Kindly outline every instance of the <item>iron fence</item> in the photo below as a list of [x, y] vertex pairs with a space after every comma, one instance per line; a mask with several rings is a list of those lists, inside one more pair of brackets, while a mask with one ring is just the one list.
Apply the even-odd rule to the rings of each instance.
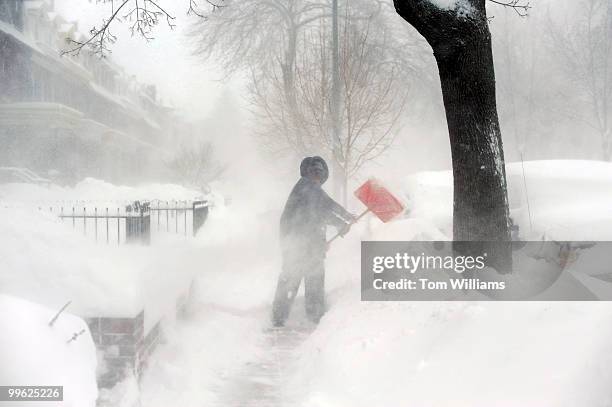
[[150, 244], [151, 239], [150, 222], [150, 213], [149, 204], [136, 201], [123, 209], [119, 208], [114, 209], [82, 206], [73, 206], [66, 208], [62, 206], [58, 208], [48, 207], [51, 213], [58, 213], [59, 218], [64, 222], [70, 222], [74, 230], [80, 230], [86, 236], [93, 235], [96, 242], [101, 240], [109, 244], [115, 241], [118, 245], [122, 243], [135, 243]]
[[[119, 207], [101, 206], [89, 206], [95, 202], [81, 201], [75, 201], [71, 203], [63, 200], [60, 205], [46, 206], [52, 214], [57, 214], [64, 223], [69, 223], [77, 231], [94, 238], [96, 242], [105, 242], [109, 244], [135, 243], [150, 244], [152, 231], [157, 233], [164, 232], [194, 237], [207, 220], [209, 209], [209, 202], [205, 200], [188, 201], [184, 200], [175, 200], [167, 201], [155, 200], [152, 205], [149, 201], [135, 201], [130, 204]], [[40, 210], [46, 207], [38, 206]]]
[[209, 211], [209, 205], [208, 201], [194, 201], [192, 204], [193, 229], [193, 233], [195, 237], [195, 235], [199, 229], [203, 226], [207, 219]]
[[[58, 216], [65, 223], [71, 224], [73, 229], [87, 236], [92, 237], [98, 242], [105, 242], [109, 244], [135, 243], [150, 244], [152, 232], [159, 233], [164, 232], [194, 237], [207, 220], [209, 211], [209, 202], [205, 200], [188, 201], [174, 200], [168, 201], [154, 200], [153, 203], [146, 201], [135, 201], [127, 205], [119, 201], [106, 202], [96, 201], [64, 201], [58, 202], [54, 205], [42, 206], [40, 202], [36, 205], [40, 211], [48, 207], [49, 212]], [[105, 203], [109, 206], [91, 206]], [[116, 204], [122, 207], [110, 207]]]
[[192, 201], [181, 201], [177, 200], [171, 201], [162, 201], [156, 200], [150, 208], [152, 215], [152, 220], [156, 226], [156, 231], [162, 231], [195, 236], [206, 220], [209, 212], [209, 202], [204, 200]]

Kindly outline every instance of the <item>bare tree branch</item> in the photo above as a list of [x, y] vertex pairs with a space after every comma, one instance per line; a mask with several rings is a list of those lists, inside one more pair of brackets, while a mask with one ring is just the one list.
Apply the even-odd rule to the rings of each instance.
[[[68, 49], [62, 51], [60, 55], [78, 55], [85, 48], [89, 48], [91, 52], [101, 57], [103, 57], [110, 53], [110, 46], [116, 42], [117, 37], [113, 35], [110, 29], [114, 22], [125, 22], [130, 23], [129, 28], [132, 35], [139, 35], [148, 41], [154, 39], [151, 35], [153, 30], [159, 23], [163, 19], [172, 30], [175, 26], [174, 22], [175, 18], [154, 0], [97, 0], [97, 3], [110, 4], [111, 8], [110, 17], [103, 19], [99, 28], [95, 26], [90, 29], [88, 38], [84, 41], [68, 38], [66, 40], [69, 45]], [[115, 2], [120, 4], [115, 8]], [[123, 10], [125, 14], [121, 14]]]
[[528, 15], [528, 11], [531, 7], [529, 1], [523, 0], [509, 0], [505, 1], [501, 0], [489, 0], [490, 2], [507, 7], [512, 9], [521, 17], [525, 17]]

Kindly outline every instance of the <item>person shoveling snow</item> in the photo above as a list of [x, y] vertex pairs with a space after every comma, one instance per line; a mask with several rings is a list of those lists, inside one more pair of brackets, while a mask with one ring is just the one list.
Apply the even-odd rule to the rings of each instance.
[[304, 158], [300, 166], [300, 179], [290, 193], [280, 220], [280, 233], [282, 257], [282, 271], [279, 277], [272, 309], [272, 322], [275, 327], [283, 326], [288, 316], [302, 279], [305, 279], [305, 308], [308, 319], [317, 324], [325, 311], [324, 274], [324, 261], [327, 248], [326, 235], [326, 226], [331, 225], [336, 227], [343, 237], [357, 218], [328, 196], [321, 186], [328, 178], [329, 172], [326, 162], [319, 156]]

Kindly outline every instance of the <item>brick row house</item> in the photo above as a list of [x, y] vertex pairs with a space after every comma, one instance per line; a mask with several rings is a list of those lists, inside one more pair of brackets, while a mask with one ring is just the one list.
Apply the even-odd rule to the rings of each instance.
[[79, 40], [84, 38], [76, 23], [67, 21], [55, 12], [53, 0], [3, 0], [0, 4], [0, 146], [0, 167], [20, 167], [29, 169], [62, 182], [70, 183], [88, 176], [124, 182], [135, 179], [164, 177], [165, 168], [161, 164], [165, 158], [162, 148], [173, 137], [176, 127], [175, 112], [158, 100], [154, 86], [141, 84], [109, 58], [101, 58], [85, 50], [77, 55], [61, 55], [61, 51], [67, 47], [66, 38]]

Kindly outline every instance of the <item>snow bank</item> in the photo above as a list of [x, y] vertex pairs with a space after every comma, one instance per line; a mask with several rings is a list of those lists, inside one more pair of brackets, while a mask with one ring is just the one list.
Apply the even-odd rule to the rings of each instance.
[[44, 304], [54, 309], [60, 307], [68, 301], [72, 301], [71, 311], [83, 317], [102, 316], [133, 317], [144, 308], [146, 330], [170, 309], [174, 308], [177, 295], [187, 291], [195, 270], [189, 267], [177, 267], [177, 260], [189, 247], [165, 246], [163, 250], [158, 247], [145, 247], [134, 245], [117, 247], [98, 244], [73, 231], [71, 225], [64, 224], [55, 216], [47, 212], [20, 208], [0, 208], [0, 292], [14, 295]]
[[[301, 396], [303, 406], [316, 407], [452, 406], [489, 407], [532, 406], [545, 407], [610, 406], [609, 382], [612, 378], [612, 329], [609, 322], [612, 317], [612, 305], [604, 303], [361, 303], [352, 292], [344, 296], [324, 318], [318, 328], [301, 349], [302, 355], [293, 383], [292, 392]], [[586, 332], [598, 332], [587, 336]]]
[[[97, 398], [96, 371], [96, 350], [87, 326], [83, 320], [64, 310], [51, 328], [48, 324], [60, 309], [51, 309], [7, 295], [0, 295], [0, 324], [3, 328], [0, 338], [0, 384], [5, 385], [25, 386], [30, 385], [59, 385], [64, 386], [63, 402], [53, 402], [53, 406], [78, 407], [95, 407]], [[0, 402], [0, 406], [38, 406], [41, 402], [19, 403]], [[75, 340], [68, 342], [75, 333], [81, 333]]]
[[[612, 378], [612, 305], [607, 302], [522, 302], [442, 303], [360, 302], [359, 240], [443, 240], [452, 235], [452, 176], [450, 172], [425, 172], [410, 177], [404, 185], [409, 197], [410, 217], [385, 224], [372, 220], [359, 226], [330, 251], [327, 263], [328, 297], [329, 310], [316, 330], [300, 349], [301, 355], [286, 398], [299, 400], [304, 407], [468, 406], [473, 407], [510, 407], [535, 406], [542, 407], [609, 406], [612, 402], [608, 385]], [[586, 161], [540, 161], [525, 163], [526, 195], [520, 162], [507, 165], [511, 209], [523, 232], [544, 233], [556, 239], [605, 239], [612, 235], [612, 164]], [[534, 228], [530, 230], [529, 220], [526, 216], [527, 195], [529, 200]]]
[[[510, 163], [506, 166], [511, 214], [519, 226], [523, 237], [546, 235], [556, 240], [608, 240], [612, 238], [612, 163], [593, 161], [565, 160], [551, 161], [533, 161], [524, 163], [525, 175], [524, 180], [521, 163]], [[409, 198], [408, 206], [412, 217], [430, 221], [446, 235], [452, 236], [452, 174], [449, 170], [438, 172], [421, 172], [409, 177], [406, 181], [404, 188]], [[528, 217], [531, 210], [531, 223]]]
[[106, 246], [98, 245], [86, 238], [72, 231], [70, 227], [62, 224], [56, 216], [43, 211], [0, 208], [0, 256], [3, 266], [0, 272], [0, 285], [2, 291], [58, 308], [69, 300], [74, 301], [71, 310], [83, 316], [95, 315], [100, 312], [111, 314], [136, 311], [133, 300], [136, 295], [134, 283], [138, 283], [138, 261], [131, 256], [120, 256], [121, 250], [110, 250]]

